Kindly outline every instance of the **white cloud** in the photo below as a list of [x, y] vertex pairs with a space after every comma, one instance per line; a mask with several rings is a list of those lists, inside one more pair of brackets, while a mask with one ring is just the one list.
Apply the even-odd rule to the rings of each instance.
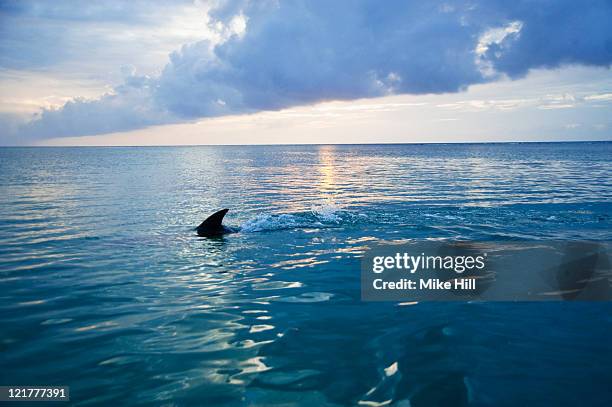
[[479, 38], [475, 48], [476, 60], [476, 64], [481, 73], [486, 77], [493, 77], [499, 74], [494, 68], [494, 64], [489, 57], [488, 53], [494, 45], [495, 47], [495, 56], [499, 58], [505, 46], [509, 46], [505, 42], [517, 39], [523, 26], [522, 21], [513, 21], [502, 27], [491, 28], [484, 32]]
[[599, 94], [589, 95], [584, 98], [585, 100], [590, 101], [612, 101], [612, 93], [602, 93], [604, 94]]

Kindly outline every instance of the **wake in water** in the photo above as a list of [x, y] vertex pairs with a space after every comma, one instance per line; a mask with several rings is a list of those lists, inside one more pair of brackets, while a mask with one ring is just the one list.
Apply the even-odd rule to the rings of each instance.
[[243, 223], [240, 227], [240, 231], [246, 233], [282, 230], [301, 228], [331, 228], [349, 224], [355, 224], [363, 221], [367, 219], [366, 215], [362, 213], [357, 213], [342, 209], [333, 204], [324, 204], [326, 205], [313, 206], [310, 211], [293, 213], [277, 214], [261, 214]]

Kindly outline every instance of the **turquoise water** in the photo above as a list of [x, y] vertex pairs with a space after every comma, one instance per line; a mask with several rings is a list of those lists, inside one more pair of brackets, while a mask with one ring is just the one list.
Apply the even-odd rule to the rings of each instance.
[[[558, 239], [612, 240], [612, 143], [528, 144], [95, 148], [1, 148], [0, 162], [0, 385], [69, 385], [74, 405], [378, 405], [421, 406], [612, 405], [612, 303], [365, 303], [360, 301], [359, 258], [375, 242], [430, 238], [489, 240]], [[223, 207], [231, 208], [225, 222], [242, 230], [218, 240], [198, 238], [192, 229], [211, 213]]]

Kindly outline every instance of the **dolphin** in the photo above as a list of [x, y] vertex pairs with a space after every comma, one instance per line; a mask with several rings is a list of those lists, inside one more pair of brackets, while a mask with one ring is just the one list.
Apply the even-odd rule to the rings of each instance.
[[227, 227], [222, 225], [222, 221], [229, 209], [223, 209], [216, 212], [203, 221], [196, 229], [197, 235], [203, 237], [218, 237], [230, 233], [234, 233], [238, 231], [237, 229]]

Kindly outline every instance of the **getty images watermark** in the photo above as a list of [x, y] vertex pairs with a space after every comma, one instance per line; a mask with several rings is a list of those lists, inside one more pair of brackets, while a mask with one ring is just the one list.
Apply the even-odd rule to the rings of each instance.
[[361, 276], [362, 299], [368, 301], [453, 301], [457, 300], [520, 301], [565, 300], [601, 301], [612, 299], [612, 273], [610, 267], [610, 242], [457, 242], [425, 241], [399, 245], [395, 244], [381, 245], [368, 251], [362, 259]]

